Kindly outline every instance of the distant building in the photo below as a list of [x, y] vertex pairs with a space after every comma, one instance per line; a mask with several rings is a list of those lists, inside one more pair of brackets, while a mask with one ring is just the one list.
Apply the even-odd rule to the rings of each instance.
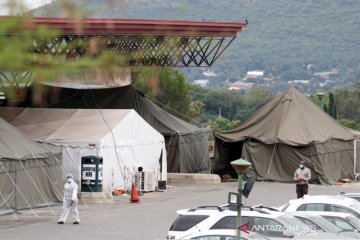
[[287, 81], [288, 84], [295, 84], [293, 83], [300, 84], [307, 84], [311, 81], [307, 80], [293, 80], [291, 81]]
[[233, 90], [248, 89], [252, 87], [253, 87], [254, 83], [249, 83], [241, 81], [237, 81], [233, 83], [228, 87], [229, 90]]
[[336, 68], [332, 68], [330, 71], [318, 72], [314, 73], [314, 75], [319, 77], [325, 80], [326, 81], [330, 80], [330, 78], [332, 75], [336, 75], [338, 74], [338, 70]]
[[204, 79], [196, 79], [198, 80], [194, 80], [194, 84], [199, 85], [205, 87], [208, 85], [209, 81], [210, 80]]
[[246, 75], [244, 76], [244, 80], [258, 78], [263, 78], [264, 76], [264, 72], [262, 71], [248, 71]]
[[315, 68], [315, 66], [311, 64], [308, 64], [306, 67], [307, 70], [313, 71]]
[[209, 68], [207, 71], [203, 71], [203, 75], [207, 77], [212, 77], [217, 76], [217, 74], [211, 70]]

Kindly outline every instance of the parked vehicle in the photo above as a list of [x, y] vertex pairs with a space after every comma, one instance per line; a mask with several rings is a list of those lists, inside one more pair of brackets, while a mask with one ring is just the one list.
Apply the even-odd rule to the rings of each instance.
[[[236, 240], [237, 238], [237, 234], [236, 230], [204, 230], [206, 231], [197, 232], [180, 239], [188, 239], [207, 240]], [[242, 240], [250, 240], [254, 239], [259, 240], [265, 240], [269, 239], [260, 234], [252, 232], [247, 233], [249, 234], [242, 234], [241, 237]]]
[[[341, 239], [352, 239], [347, 236], [340, 235], [331, 233], [319, 232], [313, 229], [294, 217], [286, 213], [279, 211], [274, 211], [264, 208], [252, 208], [248, 207], [241, 210], [241, 222], [242, 236], [248, 231], [259, 233], [270, 239], [282, 239], [286, 238], [303, 239], [330, 239], [334, 238]], [[179, 215], [170, 228], [167, 239], [178, 239], [185, 238], [199, 232], [210, 230], [232, 230], [237, 229], [237, 211], [232, 211], [227, 207], [222, 206], [222, 207], [217, 206], [213, 207], [209, 206], [206, 206], [193, 209], [187, 209], [176, 211]]]
[[340, 196], [325, 196], [321, 195], [317, 196], [313, 196], [305, 195], [304, 198], [297, 199], [291, 200], [288, 203], [281, 207], [281, 211], [289, 212], [304, 211], [317, 211], [336, 212], [340, 212], [349, 213], [360, 219], [360, 202], [357, 201], [351, 198], [344, 197]]
[[[356, 231], [360, 233], [360, 219], [356, 218], [356, 217], [349, 213], [333, 212], [329, 212], [313, 211], [315, 212], [308, 211], [310, 212], [305, 212], [307, 213], [317, 215], [322, 217], [334, 224], [338, 227], [342, 229], [344, 231], [356, 232]], [[304, 213], [302, 212], [296, 212], [299, 213]]]
[[352, 198], [358, 201], [359, 203], [360, 201], [360, 193], [346, 193], [342, 192], [339, 196], [347, 197]]
[[[323, 217], [313, 212], [294, 212], [292, 213], [288, 213], [290, 214], [298, 219], [308, 226], [313, 228], [317, 231], [327, 232], [337, 234], [338, 236], [351, 237], [360, 239], [360, 235], [356, 228], [355, 231], [351, 226], [345, 222], [345, 223], [348, 227], [347, 231], [339, 227], [335, 224]], [[353, 217], [356, 219], [358, 218]]]

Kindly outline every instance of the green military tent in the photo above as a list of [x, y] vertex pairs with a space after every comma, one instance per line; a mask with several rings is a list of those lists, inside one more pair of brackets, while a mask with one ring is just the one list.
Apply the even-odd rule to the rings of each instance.
[[21, 132], [0, 117], [0, 210], [11, 209], [16, 210], [26, 208], [31, 208], [37, 206], [47, 206], [54, 202], [58, 202], [62, 199], [61, 166], [61, 150], [56, 147], [48, 145], [43, 145], [35, 142], [29, 139]]
[[223, 174], [232, 170], [228, 162], [242, 157], [251, 162], [254, 171], [259, 178], [284, 182], [293, 181], [293, 174], [300, 160], [304, 160], [312, 172], [313, 178], [317, 178], [323, 183], [333, 183], [342, 178], [353, 178], [360, 169], [354, 169], [354, 145], [353, 140], [357, 138], [353, 133], [339, 123], [293, 87], [289, 87], [286, 91], [279, 95], [256, 111], [231, 131], [215, 134], [216, 142], [215, 150], [216, 154], [215, 171]]
[[209, 129], [205, 128], [200, 128], [181, 119], [165, 111], [137, 90], [131, 85], [121, 87], [103, 88], [90, 88], [86, 85], [73, 87], [73, 88], [45, 85], [41, 85], [41, 88], [45, 102], [36, 105], [32, 100], [33, 99], [31, 89], [29, 90], [27, 100], [19, 106], [24, 107], [70, 108], [89, 109], [133, 109], [149, 124], [164, 136], [165, 140], [167, 155], [167, 171], [171, 172], [190, 173], [207, 171], [209, 167], [208, 140]]

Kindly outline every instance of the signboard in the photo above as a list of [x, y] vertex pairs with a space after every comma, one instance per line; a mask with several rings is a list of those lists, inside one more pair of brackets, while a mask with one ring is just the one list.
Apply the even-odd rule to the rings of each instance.
[[[95, 185], [96, 181], [96, 164], [83, 164], [82, 167], [82, 184], [91, 185]], [[103, 166], [104, 165], [100, 164], [99, 165], [98, 185], [102, 185], [103, 173]]]

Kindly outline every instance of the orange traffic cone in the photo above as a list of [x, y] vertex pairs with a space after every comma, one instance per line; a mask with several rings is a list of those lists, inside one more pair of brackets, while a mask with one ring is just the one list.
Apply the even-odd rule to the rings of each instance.
[[137, 202], [139, 201], [139, 197], [137, 191], [135, 183], [133, 183], [132, 186], [131, 195], [130, 202]]

